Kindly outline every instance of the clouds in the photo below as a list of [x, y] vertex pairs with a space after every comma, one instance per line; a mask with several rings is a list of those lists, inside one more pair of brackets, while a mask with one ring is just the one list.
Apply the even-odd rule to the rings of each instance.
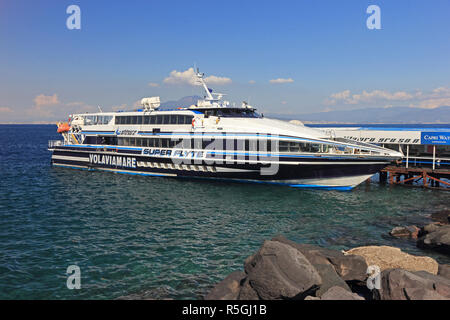
[[42, 106], [50, 106], [59, 104], [60, 102], [57, 95], [56, 94], [50, 95], [52, 96], [47, 96], [43, 94], [40, 94], [34, 98], [35, 105], [39, 107]]
[[[199, 84], [196, 78], [195, 72], [192, 67], [184, 71], [179, 71], [173, 70], [168, 77], [163, 80], [163, 83], [171, 85], [197, 85]], [[207, 84], [214, 85], [224, 85], [232, 83], [232, 79], [225, 77], [220, 77], [212, 75], [205, 78], [204, 79]]]
[[57, 94], [56, 93], [52, 95], [39, 94], [33, 99], [34, 105], [25, 112], [30, 116], [39, 118], [39, 120], [49, 120], [62, 119], [67, 118], [69, 114], [74, 113], [78, 113], [91, 112], [96, 111], [96, 108], [83, 102], [61, 102]]
[[0, 113], [12, 113], [13, 111], [11, 108], [7, 107], [0, 107]]
[[356, 93], [352, 94], [350, 90], [346, 90], [331, 94], [330, 97], [325, 100], [325, 105], [357, 105], [361, 106], [385, 104], [388, 103], [387, 106], [402, 105], [408, 105], [409, 107], [430, 108], [436, 108], [442, 106], [450, 105], [450, 88], [444, 87], [440, 87], [428, 92], [424, 92], [421, 90], [417, 90], [412, 92], [400, 91], [391, 92], [386, 90], [376, 90], [368, 91], [364, 90], [360, 93]]
[[275, 79], [272, 79], [268, 81], [272, 84], [281, 84], [288, 83], [292, 83], [295, 81], [291, 78], [279, 78]]
[[157, 83], [153, 82], [149, 82], [148, 85], [150, 87], [158, 87], [161, 86]]
[[[170, 72], [169, 76], [163, 79], [162, 83], [166, 85], [189, 85], [194, 86], [199, 85], [194, 68], [191, 67], [184, 71], [180, 71], [174, 70]], [[228, 85], [233, 82], [231, 78], [227, 77], [223, 77], [214, 75], [211, 75], [204, 78], [205, 82], [209, 85]], [[269, 84], [281, 84], [292, 83], [295, 81], [291, 78], [278, 78], [269, 80]], [[150, 82], [148, 86], [153, 87], [157, 87], [160, 85], [158, 83]], [[256, 81], [252, 79], [247, 82], [251, 85], [256, 84]]]

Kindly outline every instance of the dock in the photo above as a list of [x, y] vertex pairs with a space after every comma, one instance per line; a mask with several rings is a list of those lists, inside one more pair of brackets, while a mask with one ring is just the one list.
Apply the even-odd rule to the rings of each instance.
[[386, 183], [405, 186], [450, 191], [450, 126], [435, 127], [401, 126], [395, 126], [391, 125], [387, 126], [377, 125], [357, 126], [347, 125], [331, 127], [320, 125], [309, 125], [312, 127], [325, 131], [327, 135], [336, 138], [343, 138], [363, 142], [375, 144], [394, 150], [398, 150], [403, 153], [403, 158], [395, 164], [387, 166], [379, 172], [380, 183]]
[[411, 167], [390, 165], [380, 171], [380, 183], [385, 183], [401, 185], [414, 187], [418, 187], [448, 191], [450, 191], [450, 169], [437, 169], [418, 167]]

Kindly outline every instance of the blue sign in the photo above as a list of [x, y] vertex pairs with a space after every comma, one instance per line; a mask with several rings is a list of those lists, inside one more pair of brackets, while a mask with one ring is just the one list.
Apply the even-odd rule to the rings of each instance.
[[421, 132], [421, 144], [446, 145], [450, 145], [450, 132]]

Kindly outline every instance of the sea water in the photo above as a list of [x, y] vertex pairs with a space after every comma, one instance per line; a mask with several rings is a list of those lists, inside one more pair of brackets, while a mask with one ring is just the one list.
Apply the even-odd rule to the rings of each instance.
[[[350, 192], [310, 190], [270, 185], [235, 183], [128, 175], [51, 167], [50, 162], [51, 153], [47, 149], [47, 141], [60, 138], [54, 125], [0, 125], [0, 299], [112, 299], [125, 296], [157, 298], [194, 299], [202, 298], [214, 284], [234, 270], [242, 270], [244, 259], [256, 251], [263, 241], [281, 234], [294, 241], [313, 244], [335, 249], [345, 249], [365, 245], [391, 245], [413, 254], [431, 256], [444, 263], [449, 263], [449, 259], [442, 255], [417, 249], [414, 241], [391, 238], [387, 233], [395, 226], [430, 223], [430, 213], [449, 208], [449, 192], [427, 190], [397, 186], [379, 185], [376, 181], [362, 184]], [[81, 273], [81, 289], [68, 290], [66, 269], [72, 265], [79, 266]]]

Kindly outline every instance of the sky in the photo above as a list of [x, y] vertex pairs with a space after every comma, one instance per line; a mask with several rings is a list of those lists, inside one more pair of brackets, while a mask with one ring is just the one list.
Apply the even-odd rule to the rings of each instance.
[[[70, 113], [96, 111], [99, 105], [103, 111], [135, 108], [142, 97], [161, 96], [161, 101], [176, 100], [184, 96], [203, 95], [202, 89], [191, 82], [194, 64], [204, 73], [209, 86], [215, 91], [227, 94], [226, 99], [239, 105], [244, 100], [265, 113], [298, 114], [379, 107], [407, 106], [413, 108], [433, 108], [450, 105], [450, 0], [423, 1], [411, 0], [381, 1], [348, 0], [244, 1], [210, 1], [194, 0], [172, 1], [34, 0], [0, 0], [0, 123], [17, 122], [47, 122], [66, 119]], [[368, 29], [367, 20], [374, 21], [366, 10], [371, 4], [379, 7], [381, 29]], [[80, 7], [80, 29], [68, 29], [67, 22], [74, 11], [66, 12], [71, 4]]]

